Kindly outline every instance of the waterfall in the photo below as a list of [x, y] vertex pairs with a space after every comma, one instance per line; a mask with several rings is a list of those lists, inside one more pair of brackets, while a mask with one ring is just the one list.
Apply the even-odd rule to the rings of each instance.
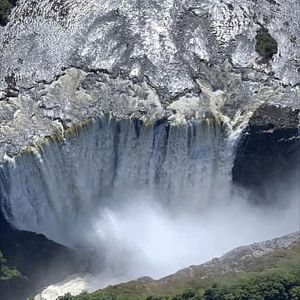
[[[161, 120], [151, 124], [135, 120], [118, 119], [105, 115], [91, 119], [67, 130], [63, 134], [46, 137], [42, 143], [29, 147], [17, 156], [7, 159], [0, 167], [1, 210], [8, 221], [18, 228], [43, 234], [51, 240], [79, 249], [84, 248], [88, 251], [97, 284], [95, 288], [103, 287], [109, 284], [131, 280], [145, 275], [159, 278], [192, 264], [199, 264], [222, 254], [235, 247], [280, 236], [297, 230], [299, 222], [297, 192], [289, 191], [283, 199], [284, 206], [263, 208], [253, 206], [248, 202], [246, 191], [237, 192], [232, 185], [231, 172], [234, 156], [234, 142], [226, 127], [212, 118], [176, 124]], [[54, 293], [52, 299], [63, 294], [64, 288], [59, 289], [59, 294]]]
[[54, 240], [66, 243], [73, 243], [74, 225], [86, 220], [96, 208], [105, 207], [114, 195], [133, 194], [140, 191], [170, 205], [182, 205], [186, 207], [195, 202], [200, 206], [207, 205], [220, 180], [230, 182], [231, 155], [225, 146], [223, 129], [216, 121], [206, 120], [179, 125], [174, 125], [161, 121], [151, 124], [145, 124], [137, 120], [119, 120], [106, 116], [102, 116], [88, 121], [65, 132], [64, 137], [56, 136], [46, 138], [43, 144], [31, 147], [19, 155], [4, 163], [0, 168], [1, 207], [7, 219], [18, 228], [41, 233]]

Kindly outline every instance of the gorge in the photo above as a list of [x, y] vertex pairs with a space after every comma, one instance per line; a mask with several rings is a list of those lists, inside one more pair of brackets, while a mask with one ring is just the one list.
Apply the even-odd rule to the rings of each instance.
[[[63, 136], [49, 137], [43, 144], [30, 147], [19, 155], [7, 161], [1, 168], [1, 188], [2, 210], [6, 219], [18, 229], [44, 234], [49, 239], [74, 249], [79, 249], [90, 255], [90, 270], [98, 279], [90, 279], [95, 287], [103, 287], [108, 283], [116, 283], [147, 275], [158, 279], [190, 264], [204, 262], [229, 250], [236, 246], [267, 239], [297, 231], [299, 222], [298, 182], [294, 180], [297, 175], [285, 173], [285, 180], [274, 177], [272, 186], [269, 182], [265, 190], [265, 197], [260, 200], [267, 204], [258, 207], [251, 203], [251, 193], [232, 185], [231, 171], [237, 141], [225, 125], [212, 118], [199, 122], [191, 121], [184, 124], [172, 125], [164, 121], [148, 124], [135, 120], [118, 120], [106, 115], [86, 121], [66, 131]], [[299, 143], [290, 155], [297, 162], [299, 151]], [[289, 187], [289, 193], [286, 193], [285, 185]]]
[[[16, 266], [27, 279], [18, 283], [0, 285], [0, 291], [8, 300], [21, 299], [32, 296], [44, 287], [61, 281], [73, 274], [82, 274], [91, 290], [145, 276], [158, 279], [190, 265], [203, 263], [236, 247], [285, 235], [299, 230], [300, 160], [299, 116], [300, 102], [299, 2], [295, 0], [279, 1], [217, 0], [194, 1], [148, 0], [141, 1], [61, 0], [18, 0], [10, 12], [6, 9], [0, 29], [0, 249], [10, 266]], [[56, 299], [62, 291], [51, 291], [49, 298], [40, 294], [41, 300]]]

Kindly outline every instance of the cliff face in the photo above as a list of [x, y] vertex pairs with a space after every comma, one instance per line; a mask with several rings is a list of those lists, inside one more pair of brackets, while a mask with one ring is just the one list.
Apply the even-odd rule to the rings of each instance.
[[49, 240], [45, 236], [29, 232], [16, 230], [9, 225], [0, 212], [0, 249], [9, 266], [14, 267], [20, 272], [20, 276], [10, 279], [0, 280], [0, 289], [1, 299], [14, 300], [24, 299], [31, 296], [47, 283], [55, 281], [62, 280], [71, 273], [77, 272], [83, 269], [83, 261], [79, 259], [79, 255], [74, 251]]
[[183, 122], [187, 119], [201, 119], [209, 112], [223, 119], [230, 128], [236, 128], [263, 102], [299, 107], [299, 59], [300, 55], [299, 0], [279, 1], [251, 1], [245, 0], [207, 1], [157, 1], [153, 0], [133, 1], [40, 0], [20, 0], [11, 13], [8, 24], [0, 29], [0, 106], [1, 110], [0, 155], [3, 159], [5, 153], [11, 156], [27, 145], [37, 142], [45, 136], [64, 129], [101, 112], [109, 112], [120, 118], [134, 117], [144, 120], [153, 120], [165, 118], [172, 122]]
[[[242, 186], [255, 190], [256, 194], [253, 201], [263, 201], [266, 197], [265, 193], [269, 193], [268, 186], [274, 187], [274, 181], [278, 184], [283, 183], [289, 184], [291, 182], [284, 182], [291, 176], [294, 183], [300, 182], [300, 146], [299, 123], [299, 110], [294, 110], [290, 108], [270, 105], [261, 105], [254, 113], [250, 119], [249, 124], [244, 132], [238, 147], [233, 169], [233, 181]], [[274, 195], [279, 190], [275, 190]]]
[[[2, 50], [2, 86], [5, 86], [5, 79], [11, 72], [15, 73], [17, 81], [26, 83], [52, 79], [64, 69], [74, 66], [91, 70], [106, 70], [110, 72], [120, 72], [138, 78], [147, 78], [151, 86], [167, 97], [198, 88], [193, 76], [198, 77], [199, 62], [206, 62], [210, 64], [222, 66], [226, 59], [235, 67], [273, 72], [273, 76], [288, 84], [295, 85], [300, 81], [299, 66], [299, 2], [295, 0], [281, 1], [258, 1], [236, 0], [216, 1], [206, 0], [201, 2], [190, 0], [167, 0], [163, 1], [149, 0], [138, 1], [66, 0], [50, 0], [33, 1], [20, 0], [17, 6], [12, 12], [8, 25], [1, 30]], [[278, 51], [261, 51], [271, 58], [275, 54], [269, 66], [260, 66], [259, 54], [255, 50], [257, 32], [262, 29], [267, 30], [278, 44]]]

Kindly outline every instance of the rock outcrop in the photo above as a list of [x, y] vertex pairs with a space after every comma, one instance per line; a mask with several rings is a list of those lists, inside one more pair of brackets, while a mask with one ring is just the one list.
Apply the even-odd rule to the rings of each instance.
[[249, 124], [243, 134], [237, 151], [233, 169], [233, 181], [237, 184], [256, 191], [257, 195], [257, 199], [264, 199], [268, 198], [266, 194], [270, 193], [270, 188], [273, 189], [275, 185], [285, 184], [287, 179], [291, 177], [295, 183], [300, 182], [300, 146], [299, 123], [299, 110], [288, 107], [283, 107], [271, 105], [261, 105], [254, 113], [250, 119]]
[[[102, 112], [109, 113], [121, 118], [136, 118], [147, 120], [165, 118], [172, 122], [177, 121], [184, 122], [186, 118], [204, 118], [207, 112], [212, 113], [223, 120], [234, 130], [260, 103], [266, 102], [299, 106], [299, 75], [300, 39], [299, 22], [300, 6], [297, 0], [276, 1], [220, 0], [191, 1], [149, 0], [138, 1], [60, 0], [20, 0], [11, 12], [8, 24], [0, 29], [0, 160], [7, 154], [12, 156], [28, 145], [38, 142], [46, 136], [65, 129]], [[260, 62], [262, 58], [257, 49], [268, 51], [269, 46], [264, 43], [257, 48], [257, 34], [263, 29], [276, 43], [276, 49], [264, 64]]]

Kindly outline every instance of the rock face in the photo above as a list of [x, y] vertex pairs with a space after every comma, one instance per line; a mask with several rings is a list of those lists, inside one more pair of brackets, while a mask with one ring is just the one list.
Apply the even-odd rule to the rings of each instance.
[[[69, 128], [90, 118], [109, 114], [119, 119], [132, 118], [152, 123], [162, 119], [170, 122], [187, 124], [187, 120], [202, 120], [212, 114], [232, 131], [242, 126], [261, 103], [279, 104], [299, 108], [300, 88], [300, 29], [299, 25], [300, 5], [299, 0], [202, 0], [59, 0], [19, 0], [11, 12], [6, 25], [0, 28], [0, 165], [4, 165], [29, 146], [39, 146], [47, 137], [55, 135], [63, 136]], [[276, 51], [263, 63], [257, 50], [257, 33], [263, 28], [276, 42]], [[280, 155], [285, 156], [291, 149], [290, 132], [286, 138], [284, 132], [284, 139], [289, 146], [282, 146], [279, 138], [273, 136], [267, 141], [278, 148]], [[240, 169], [241, 183], [245, 184], [246, 169], [238, 159], [234, 170]], [[10, 229], [4, 236], [23, 234]], [[250, 164], [252, 157], [245, 159]], [[37, 236], [36, 243], [40, 242]]]
[[259, 55], [255, 52], [256, 32], [263, 27], [268, 30], [271, 35], [278, 43], [278, 54], [271, 63], [270, 70], [287, 84], [295, 85], [299, 80], [299, 29], [298, 22], [300, 6], [297, 0], [278, 1], [218, 0], [193, 1], [177, 0], [110, 1], [96, 0], [89, 1], [85, 0], [20, 0], [17, 7], [12, 11], [9, 24], [1, 31], [2, 48], [1, 53], [1, 85], [5, 85], [5, 78], [13, 72], [18, 82], [24, 83], [53, 80], [53, 76], [61, 73], [61, 69], [72, 66], [92, 70], [106, 70], [110, 72], [122, 71], [131, 77], [144, 78], [162, 94], [177, 95], [187, 90], [197, 89], [193, 76], [198, 74], [199, 62], [204, 61], [220, 65], [228, 58], [235, 67], [261, 69], [256, 60]]
[[261, 196], [266, 196], [268, 186], [273, 186], [272, 183], [277, 182], [282, 182], [291, 175], [294, 181], [299, 183], [300, 163], [300, 147], [299, 124], [299, 110], [288, 107], [282, 107], [271, 105], [262, 105], [253, 114], [239, 144], [233, 168], [233, 181], [238, 184], [248, 188], [254, 189]]
[[0, 294], [2, 300], [16, 300], [25, 299], [50, 282], [55, 282], [63, 279], [71, 273], [79, 271], [79, 256], [72, 250], [48, 240], [44, 236], [29, 232], [16, 230], [8, 224], [0, 212], [0, 249], [10, 266], [15, 266], [23, 277], [10, 280], [0, 281]]
[[[183, 121], [187, 118], [202, 118], [208, 110], [228, 123], [230, 128], [235, 128], [244, 119], [262, 102], [299, 106], [299, 82], [300, 32], [299, 25], [300, 5], [298, 0], [277, 1], [217, 0], [194, 1], [178, 0], [109, 1], [97, 0], [20, 0], [11, 13], [8, 24], [0, 29], [0, 160], [7, 154], [12, 156], [28, 145], [104, 111], [122, 118], [139, 118], [145, 120], [165, 118], [171, 121]], [[266, 63], [261, 63], [261, 56], [256, 50], [257, 34], [263, 27], [276, 43], [277, 49]]]

